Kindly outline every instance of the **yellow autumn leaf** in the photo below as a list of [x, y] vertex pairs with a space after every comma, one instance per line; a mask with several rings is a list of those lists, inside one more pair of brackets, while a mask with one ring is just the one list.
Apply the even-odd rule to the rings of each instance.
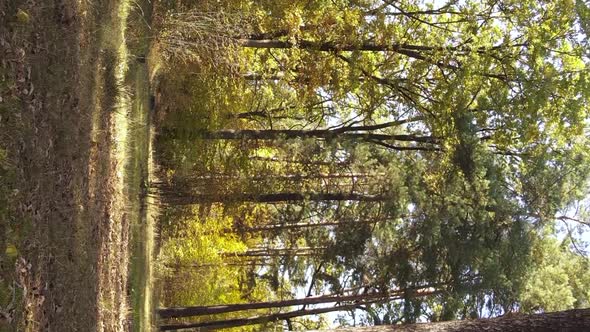
[[18, 22], [22, 24], [27, 24], [30, 22], [30, 18], [29, 14], [25, 11], [21, 9], [18, 9], [16, 16]]

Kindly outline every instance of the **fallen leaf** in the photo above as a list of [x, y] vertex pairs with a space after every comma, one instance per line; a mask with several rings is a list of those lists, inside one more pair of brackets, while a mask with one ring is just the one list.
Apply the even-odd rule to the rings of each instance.
[[16, 15], [18, 23], [27, 24], [30, 22], [30, 18], [29, 14], [25, 11], [19, 8]]

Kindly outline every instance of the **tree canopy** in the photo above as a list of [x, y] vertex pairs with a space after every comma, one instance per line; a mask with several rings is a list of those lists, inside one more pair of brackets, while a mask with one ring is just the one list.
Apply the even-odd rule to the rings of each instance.
[[[227, 0], [172, 6], [160, 22], [159, 49], [166, 66], [160, 78], [158, 158], [162, 167], [159, 182], [152, 185], [152, 193], [158, 195], [166, 208], [161, 223], [162, 259], [172, 275], [162, 285], [165, 307], [268, 301], [327, 295], [361, 296], [329, 307], [312, 307], [322, 313], [338, 310], [349, 313], [341, 324], [394, 324], [495, 316], [515, 311], [532, 312], [588, 307], [588, 260], [579, 238], [559, 227], [588, 223], [573, 207], [587, 195], [589, 167], [588, 130], [590, 82], [588, 44], [589, 5], [583, 1], [466, 1], [430, 2], [375, 0], [249, 1]], [[254, 321], [267, 324], [284, 320], [291, 330], [327, 327], [325, 319], [315, 320], [270, 308], [256, 313], [272, 315]], [[416, 296], [416, 288], [430, 288], [429, 296]], [[195, 284], [215, 286], [206, 292]]]

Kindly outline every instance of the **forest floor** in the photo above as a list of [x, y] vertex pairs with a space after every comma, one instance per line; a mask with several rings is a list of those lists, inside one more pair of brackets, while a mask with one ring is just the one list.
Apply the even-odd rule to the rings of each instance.
[[[134, 113], [133, 90], [126, 86], [126, 80], [134, 76], [126, 64], [134, 62], [125, 43], [126, 26], [131, 4], [125, 0], [0, 0], [0, 152], [6, 150], [6, 172], [0, 172], [0, 184], [10, 188], [5, 194], [6, 213], [0, 213], [0, 273], [0, 330], [35, 331], [128, 331], [132, 324], [128, 285], [130, 253], [141, 240], [135, 237], [129, 242], [134, 226], [142, 220], [136, 212], [141, 204], [141, 184], [146, 181], [148, 148], [136, 148], [148, 144], [148, 126], [134, 126], [134, 116], [146, 122], [147, 107], [139, 108], [140, 113]], [[138, 127], [145, 129], [143, 136], [131, 139]], [[140, 97], [149, 100], [145, 92]]]
[[133, 331], [149, 331], [153, 325], [153, 302], [152, 297], [154, 269], [154, 227], [156, 211], [153, 202], [153, 197], [146, 195], [153, 168], [151, 161], [151, 139], [153, 129], [150, 125], [150, 110], [148, 78], [145, 66], [139, 66], [131, 71], [135, 75], [132, 86], [135, 92], [135, 96], [131, 115], [130, 130], [133, 140], [129, 145], [129, 161], [126, 169], [128, 176], [128, 196], [130, 200], [128, 211], [131, 222], [131, 258], [130, 273], [131, 303], [133, 310]]
[[133, 319], [132, 330], [140, 332], [153, 330], [155, 324], [153, 292], [155, 258], [154, 247], [154, 228], [157, 211], [154, 196], [148, 196], [149, 183], [154, 179], [154, 164], [152, 154], [152, 140], [154, 136], [154, 131], [152, 118], [155, 106], [155, 100], [151, 98], [150, 83], [151, 62], [155, 62], [150, 56], [150, 41], [145, 37], [150, 35], [152, 2], [146, 0], [135, 2], [138, 7], [129, 16], [128, 46], [133, 53], [146, 56], [147, 64], [131, 61], [126, 81], [126, 85], [132, 90], [134, 97], [128, 117], [129, 121], [129, 136], [126, 167], [127, 181], [126, 187], [129, 204], [128, 212], [131, 222], [131, 262], [129, 274], [131, 296], [130, 300], [133, 313]]

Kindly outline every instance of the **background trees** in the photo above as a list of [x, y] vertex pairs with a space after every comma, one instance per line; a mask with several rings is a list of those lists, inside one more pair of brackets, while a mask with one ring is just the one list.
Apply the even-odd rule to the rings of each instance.
[[[539, 284], [555, 280], [570, 306], [586, 306], [589, 298], [578, 285], [589, 280], [565, 278], [562, 271], [587, 271], [587, 261], [571, 253], [567, 242], [557, 243], [556, 217], [586, 194], [588, 167], [587, 137], [584, 132], [588, 115], [588, 82], [585, 27], [587, 6], [575, 1], [447, 3], [439, 7], [407, 1], [317, 1], [226, 1], [219, 5], [205, 2], [193, 8], [183, 7], [164, 19], [160, 44], [164, 55], [182, 75], [162, 77], [159, 149], [163, 181], [152, 188], [169, 208], [162, 223], [163, 256], [168, 264], [203, 278], [203, 267], [233, 268], [241, 301], [254, 301], [254, 292], [266, 291], [281, 299], [355, 290], [356, 294], [384, 294], [393, 290], [435, 285], [437, 292], [426, 298], [406, 295], [373, 303], [339, 303], [367, 324], [445, 320], [496, 315], [517, 310], [559, 309]], [[180, 285], [178, 280], [163, 285], [170, 293], [165, 306], [175, 305], [174, 292]], [[548, 257], [561, 257], [562, 266], [553, 265]], [[197, 297], [184, 305], [205, 305]]]

